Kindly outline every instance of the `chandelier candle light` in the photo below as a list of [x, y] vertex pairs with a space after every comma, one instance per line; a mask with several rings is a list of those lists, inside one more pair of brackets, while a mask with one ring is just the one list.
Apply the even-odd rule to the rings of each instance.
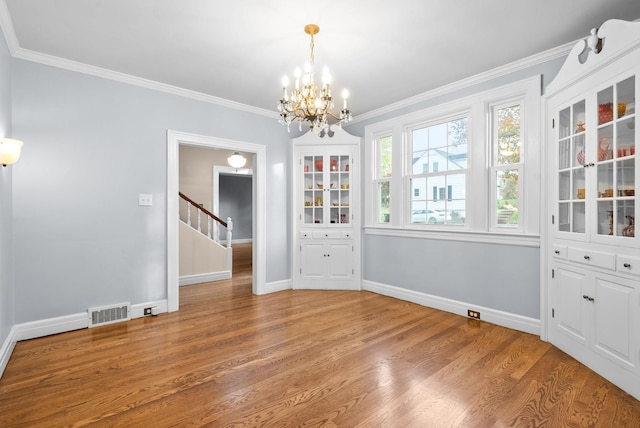
[[[342, 93], [343, 100], [343, 108], [338, 116], [331, 111], [334, 107], [330, 86], [331, 78], [327, 67], [323, 68], [322, 85], [320, 91], [314, 80], [314, 35], [320, 31], [319, 27], [313, 23], [305, 26], [304, 31], [311, 36], [311, 48], [309, 62], [304, 66], [304, 76], [299, 68], [294, 71], [295, 85], [290, 95], [288, 90], [289, 80], [287, 76], [282, 79], [283, 91], [283, 97], [277, 106], [280, 113], [280, 123], [286, 125], [289, 131], [291, 122], [298, 119], [300, 131], [302, 128], [302, 122], [308, 121], [311, 129], [317, 134], [323, 135], [329, 124], [329, 117], [334, 118], [341, 125], [350, 121], [352, 117], [347, 105], [348, 92], [345, 88]], [[302, 78], [302, 90], [300, 87]]]

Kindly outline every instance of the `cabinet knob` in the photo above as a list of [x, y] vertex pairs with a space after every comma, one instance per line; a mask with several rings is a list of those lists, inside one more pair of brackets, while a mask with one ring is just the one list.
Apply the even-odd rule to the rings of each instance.
[[590, 256], [586, 255], [584, 257], [585, 260], [590, 260]]
[[587, 300], [590, 298], [588, 297], [590, 296], [586, 295], [581, 296], [583, 297], [583, 299]]
[[583, 166], [584, 168], [596, 166], [595, 165], [592, 161], [591, 163], [584, 164]]
[[593, 297], [589, 297], [588, 300], [588, 301], [593, 302], [594, 302], [595, 299]]
[[625, 263], [623, 264], [624, 268], [628, 269], [632, 268], [631, 267], [630, 263]]
[[559, 256], [560, 252], [559, 250], [555, 250], [554, 252], [557, 256], [558, 254]]

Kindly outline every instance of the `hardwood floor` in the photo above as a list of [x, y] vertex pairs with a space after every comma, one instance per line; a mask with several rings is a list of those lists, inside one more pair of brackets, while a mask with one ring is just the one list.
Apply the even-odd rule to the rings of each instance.
[[[638, 401], [538, 337], [367, 292], [333, 291], [285, 291], [262, 296], [251, 295], [250, 263], [239, 261], [233, 280], [181, 287], [180, 311], [97, 328], [80, 330], [18, 343], [0, 383], [0, 427], [78, 426], [159, 427], [173, 426], [370, 427], [640, 427], [640, 402]], [[250, 253], [250, 247], [235, 246], [237, 258]]]

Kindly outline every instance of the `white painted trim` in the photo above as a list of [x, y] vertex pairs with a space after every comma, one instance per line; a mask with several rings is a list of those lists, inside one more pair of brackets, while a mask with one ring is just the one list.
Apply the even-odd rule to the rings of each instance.
[[[0, 0], [0, 26], [10, 52], [13, 57], [107, 79], [214, 104], [234, 109], [277, 119], [278, 115], [276, 110], [269, 110], [248, 105], [190, 90], [82, 63], [34, 51], [20, 47], [5, 0]], [[363, 121], [429, 100], [448, 93], [466, 88], [482, 82], [501, 77], [549, 61], [566, 56], [577, 41], [574, 41], [560, 46], [455, 82], [364, 113], [355, 115], [352, 123]]]
[[452, 83], [405, 99], [378, 109], [361, 114], [355, 115], [351, 123], [355, 123], [367, 120], [393, 112], [397, 110], [430, 100], [457, 91], [494, 79], [496, 79], [546, 62], [565, 57], [569, 53], [576, 42], [571, 42], [543, 52], [493, 69]]
[[58, 317], [39, 320], [15, 325], [15, 335], [16, 341], [26, 340], [75, 330], [84, 328], [88, 328], [89, 322], [88, 312], [84, 312]]
[[[111, 70], [74, 61], [22, 48], [18, 46], [11, 52], [13, 57], [33, 62], [47, 65], [63, 69], [127, 84], [169, 94], [200, 101], [271, 118], [275, 120], [279, 117], [275, 109], [273, 111], [240, 103], [211, 95], [139, 77]], [[0, 19], [0, 25], [3, 25]]]
[[207, 282], [211, 282], [229, 279], [232, 277], [231, 272], [232, 271], [227, 270], [223, 271], [183, 276], [179, 277], [179, 286], [184, 286], [201, 283]]
[[382, 227], [365, 227], [363, 232], [367, 235], [373, 235], [410, 238], [434, 240], [441, 240], [493, 244], [538, 248], [540, 247], [540, 237], [536, 235], [514, 235], [485, 232], [453, 231], [429, 230], [414, 228]]
[[168, 313], [168, 305], [167, 300], [163, 299], [161, 300], [153, 301], [131, 305], [131, 319], [144, 317], [144, 309], [149, 307], [156, 308], [158, 313]]
[[272, 282], [266, 284], [265, 289], [265, 294], [276, 292], [293, 289], [293, 285], [292, 280], [288, 279], [289, 280], [284, 280]]
[[482, 320], [488, 322], [505, 327], [540, 336], [540, 321], [535, 319], [467, 303], [444, 298], [398, 287], [364, 280], [362, 285], [362, 289], [368, 291], [387, 296], [396, 298], [429, 307], [467, 317], [467, 310], [474, 310], [480, 312]]
[[0, 348], [0, 378], [1, 378], [8, 363], [10, 359], [12, 353], [17, 341], [15, 337], [15, 325], [9, 332], [7, 337]]
[[253, 195], [253, 282], [252, 290], [254, 294], [264, 294], [266, 290], [265, 286], [266, 278], [266, 146], [257, 144], [168, 130], [167, 135], [167, 257], [167, 296], [169, 312], [178, 310], [179, 304], [178, 289], [179, 285], [178, 262], [178, 223], [179, 219], [178, 204], [178, 189], [179, 173], [178, 169], [179, 149], [180, 144], [238, 151], [254, 154]]

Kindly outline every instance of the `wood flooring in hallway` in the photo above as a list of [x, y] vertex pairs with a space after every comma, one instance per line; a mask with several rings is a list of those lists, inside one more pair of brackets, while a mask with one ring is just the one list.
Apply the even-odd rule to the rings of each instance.
[[236, 257], [243, 257], [232, 280], [180, 287], [180, 311], [91, 329], [80, 330], [18, 343], [0, 382], [0, 427], [106, 426], [111, 427], [472, 427], [640, 427], [640, 402], [538, 337], [368, 292], [289, 290], [262, 296], [251, 295], [250, 245], [235, 248]]

